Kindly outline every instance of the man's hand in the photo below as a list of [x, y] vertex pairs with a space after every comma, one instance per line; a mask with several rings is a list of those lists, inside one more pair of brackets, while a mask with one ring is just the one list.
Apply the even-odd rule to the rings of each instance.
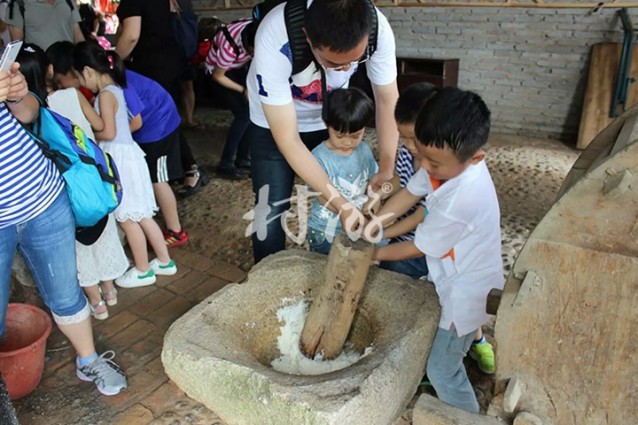
[[385, 184], [391, 181], [394, 176], [393, 168], [385, 171], [381, 170], [370, 179], [369, 184], [373, 191], [377, 192], [382, 191]]

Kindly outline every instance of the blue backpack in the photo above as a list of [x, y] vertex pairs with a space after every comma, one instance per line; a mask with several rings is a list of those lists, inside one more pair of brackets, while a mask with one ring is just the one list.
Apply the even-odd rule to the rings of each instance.
[[118, 206], [122, 198], [122, 189], [116, 165], [109, 154], [102, 151], [100, 147], [84, 133], [81, 128], [66, 118], [41, 105], [38, 118], [31, 128], [26, 129], [43, 151], [45, 155], [53, 161], [65, 180], [66, 188], [74, 215], [77, 227], [88, 227], [96, 224]]

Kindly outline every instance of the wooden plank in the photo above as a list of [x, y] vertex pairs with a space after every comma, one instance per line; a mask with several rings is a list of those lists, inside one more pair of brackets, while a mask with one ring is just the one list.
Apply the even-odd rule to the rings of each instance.
[[[577, 146], [580, 150], [586, 148], [596, 136], [601, 131], [614, 120], [609, 115], [620, 61], [622, 45], [618, 43], [600, 43], [593, 46], [586, 90], [581, 117]], [[628, 92], [627, 109], [638, 102], [638, 84], [630, 84]], [[638, 75], [638, 46], [634, 46], [630, 71], [630, 76]]]

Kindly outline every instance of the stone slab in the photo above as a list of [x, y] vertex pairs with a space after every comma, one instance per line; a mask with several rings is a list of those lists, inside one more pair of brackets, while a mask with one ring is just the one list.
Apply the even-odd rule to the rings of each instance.
[[398, 417], [412, 397], [421, 379], [440, 315], [437, 297], [432, 284], [374, 268], [370, 272], [348, 340], [357, 351], [361, 352], [369, 345], [373, 345], [373, 352], [346, 369], [316, 376], [289, 375], [273, 370], [269, 363], [280, 355], [276, 346], [280, 328], [275, 312], [281, 307], [310, 299], [323, 279], [326, 257], [318, 254], [294, 250], [280, 253], [267, 258], [251, 270], [246, 282], [240, 285], [231, 284], [206, 299], [174, 323], [165, 336], [162, 358], [166, 373], [183, 391], [215, 412], [229, 425], [305, 424], [320, 425], [388, 425]]
[[493, 417], [480, 414], [473, 414], [447, 404], [434, 397], [427, 394], [422, 394], [417, 401], [413, 409], [413, 425], [506, 425], [506, 423], [500, 419]]

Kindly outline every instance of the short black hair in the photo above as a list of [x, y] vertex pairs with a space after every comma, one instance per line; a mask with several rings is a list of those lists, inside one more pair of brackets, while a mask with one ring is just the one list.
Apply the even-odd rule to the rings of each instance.
[[345, 89], [337, 89], [329, 92], [325, 100], [326, 104], [323, 109], [322, 113], [322, 117], [327, 126], [341, 133], [354, 133], [366, 127], [371, 120], [374, 114], [374, 105], [371, 99], [361, 90], [357, 88], [349, 88]]
[[419, 82], [409, 86], [400, 93], [394, 112], [395, 121], [399, 124], [414, 124], [422, 108], [436, 93], [437, 88], [432, 84], [425, 82]]
[[335, 52], [347, 52], [355, 48], [363, 39], [368, 37], [372, 31], [373, 19], [371, 9], [367, 3], [372, 0], [314, 0], [305, 15], [305, 32], [314, 48], [327, 48]]
[[415, 134], [419, 143], [426, 146], [431, 146], [442, 149], [448, 146], [454, 153], [461, 163], [468, 160], [487, 142], [490, 128], [490, 111], [480, 96], [475, 93], [452, 87], [446, 87], [440, 89], [420, 112], [415, 125]]
[[74, 43], [67, 41], [59, 41], [52, 44], [46, 51], [46, 55], [50, 63], [53, 65], [54, 73], [65, 75], [73, 70], [73, 57]]

